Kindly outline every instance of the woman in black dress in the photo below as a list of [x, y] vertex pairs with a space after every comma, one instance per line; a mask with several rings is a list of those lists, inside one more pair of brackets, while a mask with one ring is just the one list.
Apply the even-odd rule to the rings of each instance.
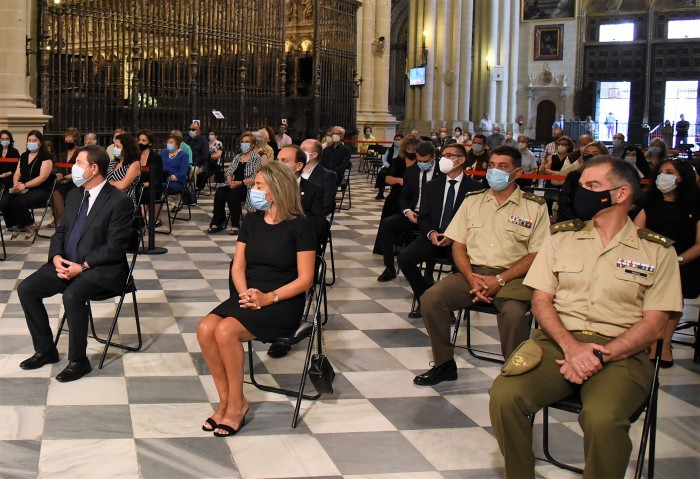
[[[65, 205], [65, 199], [69, 191], [75, 187], [72, 181], [71, 167], [54, 167], [53, 171], [56, 175], [56, 185], [52, 197], [52, 206], [54, 214], [54, 221], [47, 226], [50, 228], [54, 228], [61, 225], [63, 213]], [[64, 138], [63, 151], [58, 158], [58, 163], [71, 164], [75, 164], [80, 146], [80, 132], [75, 128], [68, 128], [63, 132]]]
[[[658, 163], [651, 174], [651, 181], [640, 202], [641, 209], [633, 221], [638, 228], [647, 228], [674, 240], [673, 246], [677, 254], [680, 267], [682, 291], [683, 297], [687, 299], [697, 298], [700, 294], [700, 199], [694, 170], [689, 163], [670, 159]], [[665, 333], [660, 365], [667, 368], [673, 365], [671, 346], [671, 339], [680, 318], [668, 322]]]
[[386, 199], [382, 210], [381, 219], [392, 215], [399, 212], [399, 199], [403, 184], [403, 177], [407, 168], [416, 163], [416, 147], [421, 140], [417, 136], [407, 135], [401, 142], [399, 149], [399, 156], [393, 160], [387, 172], [386, 180], [386, 184], [391, 186], [390, 192]]
[[[150, 168], [154, 169], [156, 181], [154, 185], [154, 194], [156, 202], [162, 198], [163, 189], [161, 181], [163, 177], [163, 164], [161, 156], [152, 149], [155, 142], [155, 133], [151, 130], [141, 130], [138, 134], [138, 147], [140, 151], [139, 161], [142, 168], [146, 167], [150, 170], [141, 175], [140, 179], [142, 183], [143, 189], [141, 197], [141, 213], [143, 218], [146, 218], [150, 199], [150, 184], [151, 173]], [[155, 217], [160, 216], [161, 203], [155, 203]]]
[[213, 431], [215, 436], [224, 437], [234, 435], [244, 426], [248, 405], [243, 395], [244, 354], [242, 343], [254, 338], [266, 342], [296, 330], [302, 317], [306, 292], [313, 283], [316, 244], [313, 230], [303, 213], [296, 179], [285, 164], [271, 162], [261, 168], [255, 177], [254, 186], [249, 192], [250, 200], [258, 212], [247, 215], [241, 225], [235, 255], [232, 262], [230, 282], [231, 297], [202, 319], [198, 328], [198, 340], [205, 360], [213, 377], [220, 401], [216, 410], [201, 428], [206, 431]]
[[[0, 130], [0, 159], [19, 159], [20, 155], [18, 151], [14, 146], [14, 141], [12, 133], [8, 130]], [[17, 162], [4, 162], [0, 162], [0, 183], [5, 186], [5, 188], [2, 194], [9, 194], [9, 190], [13, 185], [13, 175], [17, 166]]]
[[13, 186], [9, 194], [3, 196], [0, 200], [0, 205], [6, 225], [12, 230], [11, 240], [15, 238], [22, 232], [26, 232], [25, 239], [32, 239], [36, 231], [36, 226], [30, 208], [38, 207], [46, 203], [51, 192], [52, 183], [48, 180], [52, 172], [53, 161], [44, 144], [43, 134], [37, 130], [33, 130], [28, 133], [27, 140], [27, 150], [21, 155], [13, 177]]

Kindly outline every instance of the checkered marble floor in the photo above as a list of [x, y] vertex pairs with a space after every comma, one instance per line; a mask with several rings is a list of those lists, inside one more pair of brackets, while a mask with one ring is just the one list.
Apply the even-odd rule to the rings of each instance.
[[[382, 205], [365, 176], [352, 175], [352, 210], [337, 215], [333, 229], [338, 281], [329, 291], [330, 318], [325, 339], [336, 372], [335, 393], [315, 402], [303, 402], [299, 427], [290, 429], [294, 401], [244, 385], [251, 407], [246, 427], [232, 439], [217, 439], [199, 429], [204, 419], [210, 415], [218, 398], [195, 338], [198, 320], [228, 296], [228, 263], [235, 248], [235, 238], [224, 234], [206, 235], [212, 198], [202, 197], [189, 222], [178, 222], [170, 236], [156, 235], [157, 244], [168, 249], [167, 255], [140, 256], [135, 274], [145, 346], [139, 353], [110, 350], [105, 367], [74, 383], [60, 384], [53, 378], [66, 364], [67, 334], [60, 340], [61, 363], [34, 371], [22, 371], [17, 365], [33, 352], [16, 291], [17, 284], [46, 260], [48, 241], [40, 238], [33, 247], [21, 240], [8, 241], [8, 257], [0, 267], [0, 478], [270, 478], [295, 477], [414, 479], [501, 478], [503, 462], [489, 424], [487, 391], [499, 370], [496, 365], [471, 358], [463, 349], [458, 350], [459, 380], [432, 387], [414, 387], [412, 378], [429, 367], [428, 339], [422, 321], [406, 318], [411, 306], [411, 291], [403, 277], [382, 285], [375, 281], [383, 269], [381, 258], [371, 253]], [[700, 468], [700, 368], [692, 363], [689, 347], [675, 346], [676, 366], [661, 375], [659, 435], [657, 442], [657, 478], [695, 478]], [[256, 373], [269, 382], [287, 386], [298, 384], [304, 352], [300, 347], [285, 359], [269, 359], [264, 345], [258, 344]], [[574, 416], [554, 412], [553, 442], [563, 460], [582, 463], [582, 434]], [[496, 350], [498, 343], [493, 317], [476, 317], [476, 342]], [[125, 305], [118, 332], [123, 340], [134, 338], [132, 304]], [[93, 306], [100, 332], [106, 329], [114, 304], [97, 304]], [[539, 461], [536, 473], [545, 478], [577, 477]], [[57, 319], [61, 307], [60, 296], [48, 300], [50, 316]], [[91, 339], [89, 353], [94, 367], [101, 349]], [[538, 415], [535, 427], [536, 445], [541, 443], [541, 419]], [[697, 318], [697, 305], [688, 305], [687, 316]], [[634, 424], [631, 435], [638, 437], [640, 425]]]

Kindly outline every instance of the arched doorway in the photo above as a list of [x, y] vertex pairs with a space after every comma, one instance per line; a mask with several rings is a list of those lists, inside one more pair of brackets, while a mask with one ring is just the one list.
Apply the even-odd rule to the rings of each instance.
[[537, 105], [536, 124], [536, 132], [535, 139], [538, 141], [547, 141], [551, 138], [552, 125], [555, 121], [556, 107], [552, 101], [548, 100], [543, 100]]
[[403, 120], [405, 116], [406, 92], [406, 70], [408, 43], [409, 0], [393, 0], [391, 14], [391, 41], [389, 91], [389, 103], [388, 107], [390, 114], [394, 116], [398, 121]]

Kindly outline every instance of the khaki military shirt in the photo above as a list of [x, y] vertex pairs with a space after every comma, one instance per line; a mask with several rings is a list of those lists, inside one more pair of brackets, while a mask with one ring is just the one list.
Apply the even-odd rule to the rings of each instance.
[[673, 312], [681, 312], [683, 307], [678, 261], [673, 248], [640, 237], [632, 221], [628, 219], [622, 230], [604, 248], [592, 221], [587, 222], [583, 228], [578, 231], [555, 232], [539, 252], [524, 281], [525, 285], [554, 295], [554, 306], [564, 326], [570, 331], [591, 331], [610, 337], [616, 337], [642, 319], [642, 312], [653, 310]]
[[456, 213], [445, 233], [448, 238], [466, 245], [467, 254], [472, 265], [507, 269], [523, 257], [540, 249], [549, 234], [549, 217], [545, 200], [523, 192], [517, 188], [500, 207], [490, 189], [468, 195]]

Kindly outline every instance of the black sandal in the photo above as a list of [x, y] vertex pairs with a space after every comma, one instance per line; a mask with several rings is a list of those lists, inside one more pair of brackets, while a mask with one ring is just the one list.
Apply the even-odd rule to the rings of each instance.
[[212, 225], [207, 230], [209, 234], [214, 234], [219, 232], [223, 230], [222, 226]]
[[[205, 424], [206, 425], [202, 425], [202, 430], [206, 432], [212, 432], [219, 426], [211, 417], [206, 419]], [[205, 426], [208, 425], [212, 427], [210, 429]]]
[[238, 429], [235, 429], [231, 426], [224, 424], [219, 424], [216, 428], [226, 431], [226, 434], [220, 433], [214, 431], [213, 435], [216, 437], [228, 437], [232, 436], [236, 434], [245, 426], [246, 420], [245, 415], [240, 423]]

